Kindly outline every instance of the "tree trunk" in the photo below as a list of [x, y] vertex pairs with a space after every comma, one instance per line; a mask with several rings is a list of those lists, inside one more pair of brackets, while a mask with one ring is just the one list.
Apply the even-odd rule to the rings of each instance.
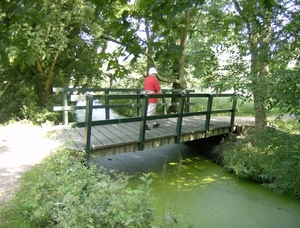
[[268, 89], [269, 65], [270, 42], [271, 30], [271, 12], [266, 11], [264, 15], [264, 19], [265, 19], [260, 31], [258, 50], [257, 49], [258, 54], [257, 63], [258, 71], [254, 96], [255, 116], [255, 129], [258, 131], [263, 131], [267, 125], [267, 121]]
[[53, 79], [54, 72], [55, 66], [57, 62], [59, 56], [61, 52], [62, 51], [57, 51], [52, 62], [49, 70], [47, 72], [49, 73], [46, 73], [42, 66], [41, 60], [39, 58], [37, 61], [37, 68], [41, 76], [46, 79], [45, 84], [45, 92], [44, 103], [43, 101], [44, 106], [48, 106], [47, 105], [52, 93]]
[[[190, 12], [189, 10], [185, 10], [185, 23], [184, 32], [182, 37], [180, 41], [181, 55], [179, 59], [174, 63], [173, 72], [178, 74], [178, 76], [177, 80], [173, 83], [172, 88], [175, 89], [183, 89], [183, 90], [187, 88], [187, 85], [185, 75], [185, 52], [188, 39], [188, 33], [190, 18]], [[168, 113], [177, 113], [178, 111], [178, 106], [170, 106], [168, 110]], [[172, 102], [178, 102], [179, 100], [175, 98], [172, 98]]]
[[[252, 82], [252, 89], [254, 102], [255, 120], [255, 129], [258, 131], [263, 131], [267, 125], [267, 113], [268, 91], [269, 60], [271, 27], [271, 18], [272, 14], [269, 8], [268, 9], [263, 6], [260, 7], [260, 16], [262, 20], [257, 20], [258, 13], [256, 15], [257, 9], [257, 2], [253, 1], [249, 2], [245, 5], [239, 1], [233, 0], [236, 9], [239, 13], [241, 17], [246, 25], [247, 33], [249, 34], [248, 39], [249, 47], [251, 55], [250, 70], [250, 75]], [[253, 13], [249, 13], [251, 6]], [[246, 5], [248, 9], [246, 11]]]

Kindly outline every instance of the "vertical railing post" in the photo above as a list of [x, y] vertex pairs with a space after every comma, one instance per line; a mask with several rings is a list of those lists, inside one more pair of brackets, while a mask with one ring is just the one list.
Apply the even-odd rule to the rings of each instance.
[[[138, 98], [136, 99], [137, 105], [137, 116], [139, 116], [140, 115], [140, 111], [141, 109], [139, 105], [140, 103], [140, 98]], [[135, 92], [138, 94], [140, 94], [140, 91]]]
[[185, 103], [185, 98], [186, 98], [184, 94], [180, 94], [179, 103], [178, 117], [177, 120], [176, 132], [175, 143], [180, 143], [181, 133], [182, 126], [183, 114]]
[[191, 107], [189, 103], [190, 103], [190, 98], [189, 93], [191, 92], [187, 92], [187, 96], [188, 94], [187, 99], [187, 104], [188, 102], [187, 106], [187, 110], [186, 110], [188, 114], [190, 111], [190, 107]]
[[84, 140], [86, 156], [87, 163], [89, 163], [91, 146], [91, 133], [92, 121], [93, 103], [93, 96], [91, 95], [87, 95], [86, 99], [86, 103], [85, 120], [84, 136]]
[[[109, 108], [105, 108], [105, 119], [110, 119], [110, 109]], [[109, 105], [109, 98], [108, 94], [109, 96], [109, 91], [105, 91], [105, 95], [108, 95], [106, 96], [105, 97], [105, 105]]]
[[208, 133], [210, 126], [211, 115], [212, 107], [213, 100], [213, 96], [211, 93], [208, 97], [207, 110], [206, 116], [205, 127], [206, 134], [205, 137], [208, 137], [209, 136]]
[[[163, 104], [162, 108], [163, 106], [163, 114], [166, 115], [167, 114], [166, 107], [166, 102], [164, 98], [162, 98]], [[164, 91], [163, 94], [165, 94]]]
[[232, 105], [231, 118], [230, 120], [231, 132], [235, 131], [234, 130], [235, 114], [236, 110], [237, 100], [236, 96], [234, 97], [233, 98]]
[[[66, 108], [68, 106], [67, 95], [68, 92], [67, 91], [63, 91], [62, 95], [62, 99], [63, 107]], [[63, 123], [64, 125], [68, 125], [68, 112], [69, 111], [65, 110], [63, 112]]]
[[139, 151], [144, 150], [145, 132], [146, 130], [147, 116], [148, 102], [149, 96], [145, 94], [144, 97], [142, 104], [141, 118], [140, 125], [139, 142], [138, 149], [141, 150]]

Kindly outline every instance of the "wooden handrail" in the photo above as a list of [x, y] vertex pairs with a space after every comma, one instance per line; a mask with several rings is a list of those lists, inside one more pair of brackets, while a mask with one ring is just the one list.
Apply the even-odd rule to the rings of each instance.
[[[110, 92], [116, 93], [115, 92], [121, 93], [119, 92], [139, 94], [144, 90], [141, 88], [132, 89], [114, 88], [75, 88], [57, 87], [53, 87], [53, 92], [62, 92], [62, 106], [54, 106], [53, 111], [63, 111], [63, 122], [64, 126], [69, 124], [68, 115], [68, 111], [70, 111], [74, 110], [74, 108], [70, 106], [68, 106], [68, 96], [72, 96], [73, 95], [69, 93], [80, 92], [96, 92], [94, 93], [100, 92], [104, 92], [106, 96], [107, 95], [110, 95]], [[194, 90], [190, 90], [170, 89], [162, 89], [163, 94], [164, 93], [189, 93], [187, 94], [194, 92]], [[109, 108], [105, 108], [105, 115], [107, 119], [111, 119], [110, 118]], [[105, 104], [109, 106], [109, 101], [107, 97], [105, 97]], [[140, 112], [140, 108], [138, 105], [137, 107], [137, 114], [138, 116]], [[163, 112], [166, 113], [166, 110], [164, 106], [163, 108]], [[80, 100], [84, 100], [86, 95], [81, 95], [84, 97]], [[138, 97], [136, 103], [140, 103], [140, 101]], [[189, 111], [189, 104], [187, 104], [187, 108]]]

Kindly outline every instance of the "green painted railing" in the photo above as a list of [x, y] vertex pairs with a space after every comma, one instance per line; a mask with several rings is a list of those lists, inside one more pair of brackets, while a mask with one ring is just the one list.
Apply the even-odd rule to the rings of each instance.
[[[69, 105], [70, 97], [76, 93], [102, 93], [106, 95], [113, 94], [129, 94], [127, 93], [136, 94], [140, 94], [143, 89], [132, 89], [110, 88], [71, 88], [57, 87], [53, 87], [53, 92], [60, 93], [62, 93], [62, 106], [55, 106], [53, 107], [53, 111], [63, 111], [63, 122], [64, 126], [69, 124], [68, 116], [68, 112], [71, 111], [73, 112], [76, 109], [84, 109], [81, 107], [76, 107], [73, 105]], [[190, 93], [195, 91], [193, 90], [184, 90], [166, 89], [162, 89], [163, 94], [174, 93], [184, 93], [188, 94]], [[106, 119], [110, 119], [109, 107], [109, 101], [108, 97], [105, 97], [105, 100], [104, 105], [106, 105], [105, 110], [105, 117]], [[137, 117], [140, 113], [140, 105], [137, 105], [136, 107], [136, 111]], [[189, 112], [190, 108], [189, 100], [187, 100], [187, 109]], [[166, 106], [163, 106], [163, 113], [166, 114], [167, 110], [166, 111]], [[140, 104], [141, 102], [139, 98], [138, 97], [135, 103]], [[122, 107], [127, 107], [125, 106], [114, 106], [115, 108]], [[175, 104], [169, 104], [172, 105], [177, 105]]]
[[[233, 132], [235, 114], [237, 101], [233, 94], [214, 94], [184, 93], [178, 93], [178, 91], [173, 91], [171, 90], [167, 92], [174, 92], [169, 94], [158, 94], [154, 95], [140, 94], [115, 94], [93, 95], [71, 95], [70, 100], [72, 102], [86, 100], [86, 107], [76, 107], [79, 109], [85, 108], [85, 121], [81, 122], [71, 123], [73, 127], [85, 127], [84, 141], [87, 160], [89, 160], [91, 147], [91, 130], [92, 126], [133, 122], [140, 122], [139, 142], [138, 149], [143, 151], [144, 147], [146, 126], [146, 122], [149, 120], [165, 119], [170, 118], [177, 118], [175, 143], [180, 143], [182, 122], [183, 118], [189, 116], [205, 116], [205, 132], [209, 131], [210, 122], [212, 114], [226, 113], [230, 112], [230, 123], [231, 131]], [[104, 108], [107, 110], [115, 108], [125, 108], [131, 107], [138, 108], [139, 111], [136, 117], [124, 117], [116, 119], [109, 119], [93, 121], [92, 118], [93, 109]], [[164, 114], [152, 116], [147, 116], [148, 98], [173, 98], [178, 100], [178, 102], [168, 103], [159, 103], [160, 106], [166, 107], [172, 105], [178, 105], [178, 112], [171, 114]], [[212, 109], [213, 105], [213, 97], [225, 97], [232, 98], [231, 109], [214, 110]], [[207, 105], [205, 111], [196, 111], [192, 112], [188, 109], [184, 109], [185, 106], [191, 106], [190, 100], [191, 98], [195, 99], [199, 98], [207, 98]], [[136, 104], [108, 104], [112, 100], [136, 100]], [[71, 111], [77, 108], [73, 106], [58, 106], [54, 107], [54, 111]], [[107, 104], [98, 105], [94, 105], [94, 100], [105, 100]], [[139, 93], [142, 90], [131, 90]], [[85, 91], [93, 91], [90, 89], [85, 89]], [[107, 92], [111, 92], [113, 90], [108, 89]], [[124, 91], [122, 88], [118, 91]], [[115, 93], [118, 90], [114, 89]], [[68, 91], [74, 91], [73, 89]], [[66, 104], [65, 100], [63, 104]], [[106, 114], [110, 114], [107, 111]], [[65, 88], [63, 91], [66, 92]]]

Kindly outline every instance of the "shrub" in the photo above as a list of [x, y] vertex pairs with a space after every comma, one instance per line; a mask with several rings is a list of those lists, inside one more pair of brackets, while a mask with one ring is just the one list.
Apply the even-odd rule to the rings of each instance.
[[223, 164], [226, 171], [235, 173], [238, 177], [245, 178], [261, 182], [265, 186], [274, 190], [279, 193], [284, 193], [295, 197], [300, 198], [300, 135], [282, 131], [270, 126], [264, 133], [249, 135], [245, 138], [235, 143], [229, 142], [225, 142], [223, 154]]
[[145, 175], [141, 178], [145, 183], [134, 190], [126, 188], [129, 177], [124, 174], [119, 174], [113, 170], [98, 169], [93, 165], [86, 167], [82, 165], [78, 156], [66, 151], [59, 151], [46, 159], [42, 163], [37, 165], [23, 175], [20, 188], [13, 200], [14, 205], [10, 212], [11, 216], [5, 221], [9, 221], [7, 227], [147, 227], [153, 219], [152, 214], [152, 197], [149, 185], [152, 181], [149, 174]]

